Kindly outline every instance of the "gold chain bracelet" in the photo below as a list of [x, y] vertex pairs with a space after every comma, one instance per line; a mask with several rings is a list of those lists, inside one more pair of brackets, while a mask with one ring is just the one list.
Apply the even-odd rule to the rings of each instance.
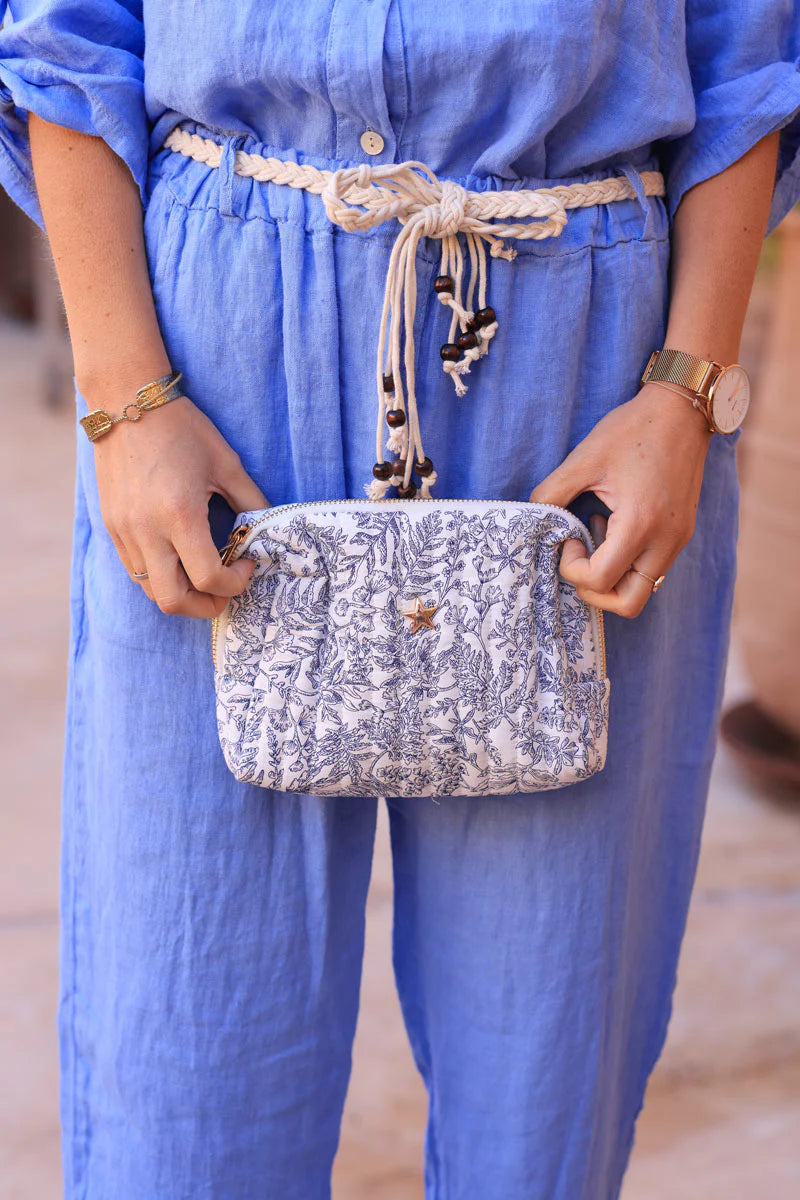
[[123, 408], [121, 415], [113, 415], [102, 409], [93, 410], [79, 420], [91, 443], [110, 431], [114, 424], [124, 421], [134, 423], [140, 420], [145, 411], [161, 407], [183, 394], [177, 386], [182, 376], [181, 370], [172, 372], [137, 389], [134, 400]]
[[692, 406], [696, 409], [704, 416], [709, 433], [714, 433], [715, 429], [710, 423], [706, 409], [697, 393], [693, 393], [691, 388], [685, 387], [679, 385], [675, 386], [669, 382], [661, 380], [647, 380], [645, 387], [649, 384], [661, 387], [689, 400]]

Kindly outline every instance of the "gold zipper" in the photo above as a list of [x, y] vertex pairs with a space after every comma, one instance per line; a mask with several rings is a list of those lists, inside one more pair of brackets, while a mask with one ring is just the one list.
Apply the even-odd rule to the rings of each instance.
[[251, 526], [243, 524], [234, 529], [231, 533], [226, 544], [221, 551], [220, 556], [222, 565], [228, 565], [231, 561], [235, 552], [239, 545], [244, 539], [250, 531]]
[[597, 637], [601, 671], [601, 678], [605, 679], [607, 673], [606, 660], [606, 649], [604, 623], [604, 614], [602, 609], [596, 606], [590, 606], [596, 615], [597, 621]]
[[[226, 565], [232, 560], [233, 554], [246, 535], [261, 528], [275, 515], [299, 508], [329, 507], [342, 504], [359, 504], [370, 509], [385, 504], [429, 503], [434, 504], [513, 504], [522, 507], [531, 507], [533, 502], [472, 498], [450, 499], [435, 497], [419, 497], [409, 498], [391, 497], [378, 500], [361, 499], [357, 497], [332, 500], [294, 502], [270, 508], [264, 517], [250, 525], [243, 524], [234, 529], [221, 553], [222, 561]], [[575, 520], [579, 520], [570, 510], [558, 505], [535, 501], [535, 507], [542, 507], [558, 511]]]
[[217, 664], [216, 647], [218, 623], [218, 616], [211, 617], [211, 652], [212, 664], [215, 671], [217, 670]]
[[[235, 528], [231, 533], [226, 544], [220, 552], [220, 558], [222, 565], [229, 565], [238, 547], [250, 531], [250, 526], [244, 524]], [[211, 617], [211, 649], [212, 663], [215, 670], [217, 669], [216, 647], [218, 626], [218, 617]]]
[[[410, 498], [391, 497], [378, 500], [347, 498], [332, 500], [293, 502], [271, 508], [265, 516], [251, 524], [242, 524], [233, 529], [220, 554], [222, 565], [229, 565], [237, 551], [244, 548], [243, 544], [250, 534], [254, 533], [265, 525], [275, 516], [296, 508], [330, 507], [342, 504], [360, 504], [370, 509], [383, 504], [406, 504], [419, 502], [437, 504], [493, 504], [531, 506], [531, 501], [484, 500], [476, 498], [458, 499], [448, 499], [436, 497], [418, 497]], [[594, 608], [597, 618], [598, 646], [602, 679], [606, 674], [606, 654], [603, 610]], [[211, 645], [212, 663], [217, 669], [216, 647], [218, 620], [216, 616], [211, 619]], [[558, 505], [535, 501], [537, 507], [542, 507], [563, 513], [574, 520], [580, 520], [570, 510]]]

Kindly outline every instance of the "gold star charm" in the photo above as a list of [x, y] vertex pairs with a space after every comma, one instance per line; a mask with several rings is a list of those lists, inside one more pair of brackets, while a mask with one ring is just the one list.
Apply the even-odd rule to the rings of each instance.
[[412, 634], [423, 628], [435, 629], [432, 618], [438, 610], [438, 606], [433, 605], [426, 607], [418, 596], [411, 611], [402, 614], [413, 622], [410, 631]]

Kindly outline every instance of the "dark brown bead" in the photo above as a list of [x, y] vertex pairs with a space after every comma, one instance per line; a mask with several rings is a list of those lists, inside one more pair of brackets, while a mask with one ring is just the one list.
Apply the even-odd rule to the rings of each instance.
[[406, 460], [397, 459], [391, 463], [392, 471], [392, 476], [403, 476], [406, 468]]
[[382, 463], [375, 463], [372, 469], [372, 472], [375, 478], [381, 480], [387, 480], [393, 476], [393, 468], [391, 463], [384, 462]]
[[496, 321], [496, 314], [492, 307], [488, 306], [478, 310], [475, 314], [475, 320], [479, 327], [488, 326]]
[[451, 276], [445, 274], [437, 276], [434, 280], [434, 288], [437, 293], [448, 293], [452, 294], [454, 290], [454, 282]]
[[417, 492], [417, 487], [414, 481], [410, 480], [407, 488], [398, 485], [397, 493], [400, 498], [407, 499], [413, 499]]
[[390, 374], [383, 374], [383, 390], [387, 393], [393, 393], [395, 390], [394, 377]]
[[418, 474], [423, 477], [429, 476], [434, 471], [434, 466], [431, 460], [426, 456], [423, 460], [419, 461], [420, 460], [415, 461], [414, 466]]
[[468, 330], [458, 335], [457, 344], [462, 350], [468, 350], [474, 348], [478, 345], [478, 338], [476, 333]]
[[459, 346], [455, 343], [443, 343], [440, 350], [441, 358], [446, 361], [456, 361], [460, 359], [461, 353]]
[[402, 427], [406, 422], [406, 413], [401, 409], [392, 409], [387, 411], [386, 416], [387, 424], [392, 428]]
[[475, 314], [470, 318], [469, 318], [466, 324], [466, 331], [473, 332], [480, 328], [480, 323], [476, 319]]

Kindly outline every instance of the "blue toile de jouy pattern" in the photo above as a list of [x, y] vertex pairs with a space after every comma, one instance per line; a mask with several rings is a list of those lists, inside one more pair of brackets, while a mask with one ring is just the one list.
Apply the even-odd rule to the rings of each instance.
[[401, 796], [475, 795], [543, 790], [579, 781], [604, 767], [609, 700], [600, 617], [557, 573], [563, 539], [577, 536], [592, 546], [586, 526], [566, 510], [521, 501], [361, 501], [299, 503], [240, 515], [236, 524], [249, 526], [238, 550], [259, 564], [245, 593], [230, 602], [213, 632], [219, 737], [228, 766], [240, 780], [279, 790], [324, 795]]

